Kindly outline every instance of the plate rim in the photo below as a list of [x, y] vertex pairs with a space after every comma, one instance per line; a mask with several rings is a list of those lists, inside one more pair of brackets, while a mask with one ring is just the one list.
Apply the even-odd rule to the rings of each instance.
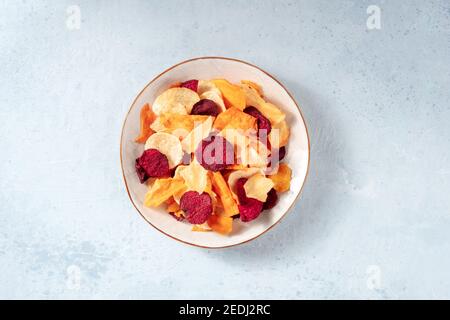
[[[209, 249], [223, 249], [242, 245], [251, 241], [263, 235], [281, 222], [281, 221], [292, 209], [299, 200], [309, 175], [310, 163], [310, 140], [308, 128], [306, 121], [299, 105], [292, 94], [289, 91], [280, 81], [268, 72], [253, 64], [246, 61], [234, 58], [219, 56], [202, 56], [185, 60], [173, 65], [157, 75], [149, 82], [140, 91], [132, 102], [124, 119], [122, 125], [120, 140], [120, 162], [123, 180], [129, 198], [134, 207], [145, 221], [155, 229], [165, 235], [181, 243], [200, 248]], [[308, 145], [308, 160], [306, 172], [301, 188], [288, 208], [275, 223], [257, 235], [249, 239], [233, 244], [221, 246], [209, 246], [201, 245], [183, 240], [173, 236], [160, 229], [147, 220], [134, 201], [130, 193], [124, 171], [123, 158], [122, 156], [123, 152], [122, 147], [125, 124], [133, 106], [146, 89], [154, 82], [166, 73], [179, 66], [197, 60], [224, 60], [242, 63], [257, 69], [268, 76], [281, 86], [293, 101], [302, 120], [305, 127], [306, 134]]]

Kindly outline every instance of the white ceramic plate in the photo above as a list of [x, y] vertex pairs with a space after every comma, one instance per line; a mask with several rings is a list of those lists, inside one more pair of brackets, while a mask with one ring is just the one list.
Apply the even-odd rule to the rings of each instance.
[[[309, 166], [309, 139], [306, 126], [298, 105], [282, 84], [266, 72], [255, 66], [245, 62], [233, 59], [220, 57], [202, 57], [182, 62], [166, 70], [151, 81], [139, 94], [133, 103], [125, 119], [122, 131], [121, 142], [121, 162], [126, 189], [133, 204], [141, 215], [155, 228], [168, 236], [185, 243], [206, 248], [220, 248], [232, 246], [249, 241], [263, 234], [280, 221], [283, 217], [294, 204], [301, 191], [307, 175]], [[236, 219], [233, 225], [232, 235], [226, 236], [213, 232], [191, 232], [192, 225], [184, 222], [178, 222], [163, 210], [143, 207], [143, 202], [147, 187], [140, 183], [135, 171], [135, 160], [143, 153], [143, 145], [134, 143], [134, 139], [139, 133], [140, 108], [146, 103], [152, 104], [156, 97], [170, 85], [175, 82], [193, 79], [223, 78], [238, 83], [242, 80], [251, 80], [262, 85], [266, 99], [278, 106], [287, 114], [286, 118], [291, 130], [291, 135], [287, 149], [287, 155], [284, 161], [292, 168], [292, 178], [290, 191], [280, 194], [279, 202], [272, 210], [264, 211], [259, 218], [249, 223], [243, 223]]]

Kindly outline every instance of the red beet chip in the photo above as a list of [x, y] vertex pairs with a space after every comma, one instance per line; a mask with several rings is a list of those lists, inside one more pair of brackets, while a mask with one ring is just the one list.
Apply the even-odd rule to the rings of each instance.
[[136, 171], [141, 183], [144, 183], [148, 178], [153, 177], [159, 178], [160, 177], [165, 177], [170, 175], [170, 170], [168, 161], [167, 157], [156, 149], [149, 149], [144, 151], [144, 152], [136, 161], [135, 168], [136, 166]]
[[206, 115], [215, 117], [219, 114], [221, 110], [219, 106], [213, 101], [208, 99], [203, 99], [194, 104], [194, 105], [191, 112], [192, 115]]
[[247, 197], [245, 191], [244, 186], [247, 181], [247, 178], [240, 178], [236, 183], [236, 191], [238, 198], [239, 202], [239, 206], [240, 217], [241, 221], [246, 222], [252, 221], [258, 217], [263, 209], [263, 202], [259, 201], [259, 200]]
[[268, 136], [271, 131], [271, 124], [269, 120], [256, 108], [252, 106], [250, 106], [246, 108], [245, 107], [244, 112], [256, 118], [257, 120], [258, 132], [258, 136], [260, 136], [260, 132], [258, 131], [266, 130], [264, 135]]
[[248, 199], [245, 203], [243, 203], [238, 206], [240, 214], [240, 220], [244, 222], [248, 222], [253, 220], [257, 218], [260, 214], [263, 208], [263, 203], [257, 199], [249, 198]]
[[210, 136], [201, 141], [198, 146], [195, 152], [195, 155], [199, 163], [206, 169], [212, 171], [219, 171], [225, 169], [229, 165], [234, 164], [234, 150], [233, 145], [221, 136]]
[[196, 92], [197, 92], [198, 84], [198, 80], [194, 80], [196, 79], [192, 80], [189, 80], [182, 83], [181, 86], [182, 87], [190, 89]]
[[[273, 151], [269, 158], [269, 166], [271, 167], [275, 167], [278, 163], [284, 159], [286, 154], [286, 149], [284, 145], [283, 147], [279, 148], [278, 151], [278, 159], [275, 159], [271, 156], [275, 154]], [[275, 148], [274, 150], [276, 150]]]
[[246, 195], [245, 191], [244, 186], [248, 179], [246, 178], [240, 178], [236, 183], [236, 194], [240, 203], [244, 203], [249, 199]]
[[272, 188], [269, 192], [265, 203], [263, 205], [263, 210], [268, 210], [272, 208], [277, 204], [278, 200], [278, 196], [276, 190]]
[[278, 155], [279, 153], [279, 161], [283, 160], [284, 159], [286, 154], [286, 149], [284, 145], [283, 147], [279, 148]]
[[180, 200], [180, 208], [185, 212], [186, 218], [191, 224], [202, 224], [207, 221], [213, 210], [211, 197], [207, 193], [203, 192], [202, 195], [195, 191], [189, 191], [184, 193]]

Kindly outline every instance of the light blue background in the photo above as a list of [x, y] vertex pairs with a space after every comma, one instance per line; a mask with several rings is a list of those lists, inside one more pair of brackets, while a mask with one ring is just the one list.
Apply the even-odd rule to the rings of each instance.
[[[222, 1], [0, 1], [0, 188], [0, 298], [243, 298], [450, 298], [450, 2], [446, 1]], [[133, 208], [124, 189], [119, 162], [119, 143], [122, 121], [134, 97], [150, 79], [169, 66], [186, 59], [207, 54], [245, 59], [267, 70], [284, 82], [300, 103], [311, 133], [311, 170], [300, 201], [282, 223], [261, 238], [240, 247], [218, 251], [193, 248], [167, 238], [150, 227]], [[372, 3], [381, 7], [381, 30], [366, 29], [367, 9]], [[82, 17], [80, 31], [66, 28], [67, 6], [78, 4]]]

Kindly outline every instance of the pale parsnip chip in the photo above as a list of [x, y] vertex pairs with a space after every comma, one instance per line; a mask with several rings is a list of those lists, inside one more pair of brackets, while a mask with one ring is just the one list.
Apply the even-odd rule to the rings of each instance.
[[210, 100], [214, 102], [220, 107], [221, 111], [222, 112], [226, 110], [226, 108], [223, 100], [221, 96], [220, 91], [218, 93], [214, 91], [207, 91], [199, 95], [201, 99], [206, 99]]
[[180, 88], [171, 88], [165, 91], [155, 99], [153, 106], [153, 112], [158, 116], [165, 113], [186, 114], [190, 113], [194, 104], [200, 100], [200, 98], [197, 93], [192, 90], [185, 88]]
[[247, 166], [253, 167], [262, 168], [266, 167], [269, 161], [269, 151], [266, 146], [255, 138], [256, 139], [251, 139], [249, 143], [243, 148], [239, 148], [237, 152], [237, 159], [238, 163]]
[[248, 178], [258, 173], [263, 174], [263, 171], [259, 168], [247, 168], [247, 169], [235, 171], [231, 172], [229, 176], [228, 177], [228, 185], [235, 199], [237, 199], [236, 192], [236, 185], [237, 181], [241, 178]]
[[179, 139], [175, 136], [168, 133], [162, 132], [157, 132], [150, 136], [145, 145], [145, 150], [151, 149], [155, 149], [159, 151], [167, 157], [169, 163], [169, 167], [172, 168], [176, 167], [181, 162], [183, 155], [182, 147]]
[[264, 96], [262, 87], [258, 84], [252, 81], [248, 80], [243, 80], [242, 79], [241, 84], [247, 85], [254, 89], [262, 98]]
[[221, 92], [217, 86], [215, 85], [213, 81], [207, 80], [199, 80], [198, 83], [197, 92], [200, 96], [201, 95], [206, 92], [214, 92], [220, 95], [221, 97]]
[[202, 123], [196, 126], [181, 142], [182, 148], [185, 152], [189, 154], [195, 152], [195, 150], [201, 141], [206, 138], [209, 134], [211, 130], [214, 118], [212, 117], [204, 116], [208, 118]]
[[194, 159], [190, 164], [181, 170], [180, 170], [179, 174], [184, 180], [187, 187], [187, 191], [195, 191], [201, 194], [206, 190], [208, 181], [208, 171], [205, 169]]
[[263, 174], [255, 174], [247, 180], [247, 181], [244, 185], [244, 189], [247, 197], [256, 199], [262, 202], [266, 202], [268, 192], [273, 188], [274, 182], [270, 178], [266, 178]]
[[165, 127], [161, 121], [161, 118], [159, 117], [157, 117], [150, 126], [151, 129], [156, 132], [162, 132], [166, 131], [167, 127], [166, 129]]
[[279, 148], [283, 146], [287, 145], [290, 135], [290, 130], [288, 126], [286, 121], [284, 120], [273, 126], [271, 131], [269, 134], [268, 139], [270, 143], [273, 148]]

